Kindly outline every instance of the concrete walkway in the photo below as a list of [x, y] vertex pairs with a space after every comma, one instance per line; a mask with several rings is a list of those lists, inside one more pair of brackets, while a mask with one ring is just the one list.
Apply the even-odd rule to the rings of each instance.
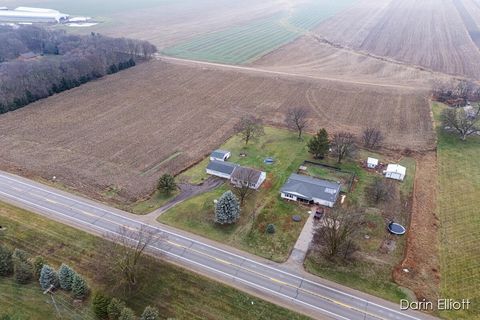
[[312, 212], [309, 216], [295, 245], [288, 260], [284, 263], [291, 267], [299, 268], [299, 270], [303, 270], [303, 263], [305, 259], [311, 242], [313, 238], [314, 224], [314, 213]]

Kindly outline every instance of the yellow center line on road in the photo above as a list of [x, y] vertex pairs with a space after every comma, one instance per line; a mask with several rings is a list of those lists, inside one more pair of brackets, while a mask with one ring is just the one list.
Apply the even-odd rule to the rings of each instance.
[[[177, 243], [167, 239], [166, 242], [177, 247], [183, 248], [224, 264], [229, 265], [266, 279], [294, 289], [317, 297], [335, 304], [342, 307], [347, 308], [372, 317], [382, 320], [386, 320], [386, 319], [355, 307], [317, 293], [285, 282], [281, 280], [271, 277], [254, 270], [216, 257], [206, 253]], [[138, 231], [140, 229], [128, 226], [109, 219], [71, 206], [56, 202], [43, 196], [32, 194], [32, 195], [48, 201], [82, 213], [105, 221], [106, 222], [134, 231]], [[156, 239], [165, 241], [165, 239], [157, 236]]]

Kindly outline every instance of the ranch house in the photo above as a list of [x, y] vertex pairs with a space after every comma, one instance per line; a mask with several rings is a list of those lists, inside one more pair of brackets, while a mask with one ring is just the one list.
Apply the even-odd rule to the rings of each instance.
[[254, 189], [258, 189], [266, 179], [266, 172], [261, 171], [254, 169], [240, 166], [237, 164], [232, 163], [223, 161], [213, 160], [208, 165], [206, 169], [207, 174], [219, 177], [225, 179], [229, 180], [235, 186], [239, 186], [243, 185], [248, 184], [250, 188]]
[[307, 176], [295, 174], [292, 174], [281, 189], [281, 197], [288, 200], [312, 204], [316, 204], [330, 207], [334, 206], [338, 198], [341, 188], [341, 184], [337, 182], [328, 181]]

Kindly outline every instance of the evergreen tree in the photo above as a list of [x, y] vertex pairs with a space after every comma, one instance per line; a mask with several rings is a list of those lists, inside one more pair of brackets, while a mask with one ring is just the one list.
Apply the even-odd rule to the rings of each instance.
[[175, 179], [172, 175], [168, 174], [163, 174], [160, 178], [158, 182], [157, 189], [161, 192], [167, 194], [171, 194], [177, 187], [175, 180]]
[[32, 263], [34, 271], [34, 275], [35, 279], [39, 279], [41, 271], [43, 267], [46, 263], [46, 260], [41, 256], [37, 256], [33, 259]]
[[111, 299], [100, 292], [96, 292], [93, 298], [92, 305], [93, 310], [96, 316], [100, 319], [105, 319], [110, 318], [108, 319], [114, 320], [118, 318], [119, 317], [113, 318], [109, 317], [108, 309], [110, 302], [111, 304]]
[[55, 289], [59, 287], [58, 279], [58, 275], [57, 274], [53, 268], [46, 264], [44, 264], [41, 270], [39, 279], [40, 285], [43, 290], [48, 290], [52, 285]]
[[140, 318], [140, 320], [159, 320], [159, 313], [158, 309], [150, 306], [147, 306], [142, 314]]
[[30, 255], [26, 252], [23, 250], [16, 248], [13, 253], [12, 258], [15, 261], [13, 262], [17, 261], [28, 262]]
[[310, 153], [316, 158], [324, 158], [325, 156], [329, 151], [330, 147], [330, 143], [328, 134], [326, 130], [324, 129], [320, 129], [315, 136], [311, 138], [307, 145], [309, 152]]
[[116, 298], [112, 298], [108, 306], [108, 316], [110, 320], [115, 320], [119, 318], [123, 309], [126, 307], [124, 302]]
[[239, 219], [240, 215], [240, 205], [238, 200], [234, 194], [230, 191], [226, 191], [220, 198], [216, 204], [215, 209], [215, 222], [221, 224], [230, 224], [235, 223]]
[[119, 316], [118, 320], [135, 320], [136, 317], [134, 312], [132, 309], [126, 307], [121, 311], [120, 318]]
[[27, 261], [18, 260], [14, 260], [14, 273], [15, 281], [20, 284], [26, 284], [30, 282], [33, 278], [34, 277], [34, 273], [33, 266]]
[[276, 232], [276, 228], [275, 225], [270, 223], [271, 224], [268, 224], [266, 228], [266, 232], [269, 234], [274, 234]]
[[74, 275], [76, 274], [74, 270], [68, 266], [64, 264], [62, 264], [58, 270], [59, 284], [61, 288], [67, 291], [71, 291], [72, 289], [72, 284]]
[[10, 276], [13, 272], [13, 268], [12, 251], [6, 247], [0, 245], [0, 276]]
[[82, 300], [87, 297], [89, 290], [89, 289], [85, 280], [79, 275], [75, 273], [72, 280], [72, 292], [75, 299], [82, 299]]

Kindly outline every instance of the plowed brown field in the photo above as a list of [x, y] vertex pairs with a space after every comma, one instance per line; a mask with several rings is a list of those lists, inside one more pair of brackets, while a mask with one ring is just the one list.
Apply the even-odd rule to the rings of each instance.
[[153, 189], [160, 174], [164, 172], [177, 173], [201, 159], [233, 133], [233, 127], [241, 115], [253, 113], [263, 117], [268, 124], [283, 125], [285, 110], [291, 106], [304, 105], [312, 108], [310, 132], [322, 126], [332, 131], [343, 129], [358, 133], [366, 126], [375, 126], [387, 132], [387, 146], [392, 148], [431, 149], [434, 143], [434, 134], [430, 120], [430, 112], [425, 91], [404, 88], [346, 83], [243, 71], [227, 70], [205, 66], [190, 66], [157, 61], [147, 63], [38, 102], [20, 110], [0, 116], [0, 169], [22, 170], [23, 174], [49, 178], [56, 176], [58, 181], [97, 198], [102, 198], [108, 189], [114, 190], [116, 200], [126, 202], [148, 195]]
[[[319, 74], [336, 72], [335, 68], [339, 67], [340, 76], [375, 78], [384, 79], [388, 81], [403, 81], [407, 78], [413, 79], [432, 78], [426, 70], [480, 79], [480, 51], [473, 40], [480, 36], [477, 32], [480, 21], [480, 9], [477, 2], [470, 0], [401, 0], [397, 1], [387, 0], [362, 0], [354, 5], [321, 24], [311, 33], [257, 61], [256, 65], [269, 66], [303, 73], [307, 72]], [[328, 41], [332, 46], [323, 45], [313, 41], [314, 37]], [[464, 8], [470, 13], [461, 15], [458, 8]], [[388, 60], [393, 60], [393, 66], [387, 66]], [[384, 62], [374, 57], [387, 58]], [[420, 69], [426, 69], [423, 73]]]

